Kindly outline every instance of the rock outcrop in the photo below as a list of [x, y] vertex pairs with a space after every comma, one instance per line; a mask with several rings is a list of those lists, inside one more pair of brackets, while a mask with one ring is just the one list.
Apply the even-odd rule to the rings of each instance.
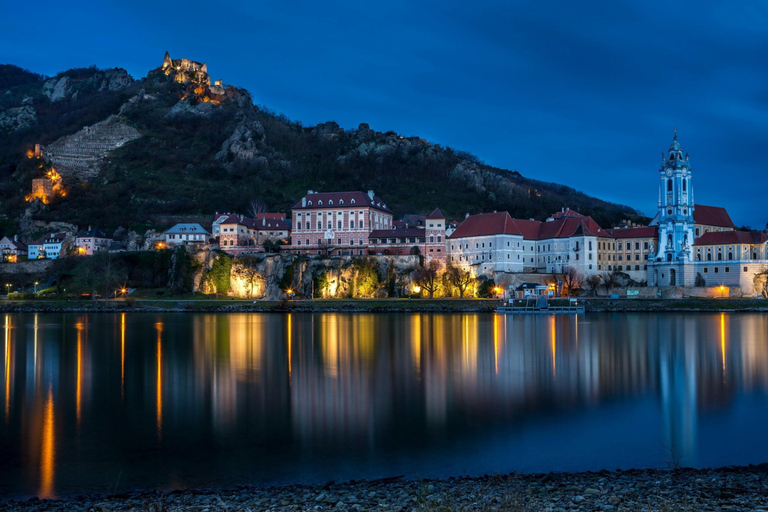
[[59, 76], [51, 78], [45, 81], [42, 88], [42, 92], [50, 101], [55, 102], [67, 99], [77, 99], [80, 90], [85, 88], [93, 90], [104, 91], [120, 91], [134, 84], [134, 79], [128, 74], [126, 70], [119, 68], [112, 69], [101, 71], [94, 69], [93, 75], [83, 79], [70, 78], [69, 76]]
[[0, 131], [4, 131], [11, 132], [30, 127], [37, 121], [37, 115], [35, 109], [30, 105], [25, 105], [18, 107], [10, 108], [6, 110], [0, 110]]

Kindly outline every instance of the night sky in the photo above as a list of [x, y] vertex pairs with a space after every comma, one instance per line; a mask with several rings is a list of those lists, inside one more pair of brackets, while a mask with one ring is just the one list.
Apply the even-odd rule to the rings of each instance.
[[571, 0], [518, 2], [315, 1], [245, 2], [219, 1], [172, 3], [159, 1], [101, 2], [76, 0], [69, 2], [0, 2], [0, 63], [11, 63], [48, 75], [77, 66], [124, 67], [137, 79], [162, 63], [163, 52], [207, 63], [211, 77], [250, 90], [255, 102], [308, 125], [333, 120], [348, 129], [367, 121], [375, 131], [393, 131], [473, 153], [488, 164], [521, 172], [524, 176], [566, 184], [601, 198], [633, 206], [649, 216], [655, 214], [660, 154], [669, 147], [675, 126], [684, 150], [691, 154], [696, 202], [727, 207], [735, 223], [762, 229], [768, 220], [766, 157], [768, 150], [768, 7], [763, 2], [634, 2], [606, 1], [597, 6]]

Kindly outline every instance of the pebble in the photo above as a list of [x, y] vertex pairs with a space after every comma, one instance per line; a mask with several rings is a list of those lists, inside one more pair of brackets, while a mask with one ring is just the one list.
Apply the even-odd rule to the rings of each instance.
[[307, 486], [297, 485], [281, 487], [239, 487], [233, 490], [186, 490], [182, 492], [128, 492], [113, 496], [66, 497], [58, 500], [0, 500], [0, 510], [25, 512], [41, 510], [60, 512], [73, 510], [100, 512], [178, 512], [187, 511], [212, 512], [223, 510], [240, 512], [269, 510], [276, 512], [345, 511], [393, 511], [412, 512], [435, 511], [473, 511], [484, 512], [513, 510], [523, 512], [549, 511], [553, 512], [594, 511], [617, 512], [642, 511], [741, 511], [768, 512], [768, 474], [764, 467], [750, 467], [711, 469], [640, 470], [592, 473], [553, 473], [546, 475], [515, 474], [480, 478], [454, 478], [447, 480], [394, 480], [327, 484], [310, 493]]

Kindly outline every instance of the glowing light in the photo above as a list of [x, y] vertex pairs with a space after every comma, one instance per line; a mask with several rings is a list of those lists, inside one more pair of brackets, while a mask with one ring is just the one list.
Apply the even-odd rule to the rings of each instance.
[[413, 292], [416, 293], [420, 293], [421, 289], [422, 288], [418, 285], [414, 285], [416, 286], [413, 286]]
[[494, 315], [493, 328], [494, 350], [494, 358], [495, 374], [498, 375], [498, 368], [499, 346], [499, 330], [498, 325], [499, 319], [499, 315]]
[[41, 480], [38, 497], [44, 499], [51, 499], [55, 498], [54, 488], [55, 464], [55, 427], [54, 406], [52, 389], [52, 385], [49, 384], [44, 414], [42, 434], [41, 451], [41, 462], [40, 466]]
[[77, 250], [78, 254], [82, 255], [85, 254], [86, 250], [84, 247], [80, 246], [79, 246]]

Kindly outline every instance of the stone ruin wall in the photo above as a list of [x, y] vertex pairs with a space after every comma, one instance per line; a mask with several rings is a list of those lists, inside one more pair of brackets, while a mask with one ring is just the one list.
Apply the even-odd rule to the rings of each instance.
[[35, 199], [40, 199], [43, 203], [48, 204], [52, 200], [54, 195], [53, 188], [53, 184], [51, 180], [47, 178], [32, 179], [32, 190], [30, 200]]
[[52, 163], [60, 175], [67, 181], [88, 181], [99, 174], [102, 162], [108, 153], [141, 136], [137, 130], [120, 121], [117, 116], [111, 116], [105, 120], [84, 128], [75, 134], [63, 137], [43, 149], [43, 153]]

